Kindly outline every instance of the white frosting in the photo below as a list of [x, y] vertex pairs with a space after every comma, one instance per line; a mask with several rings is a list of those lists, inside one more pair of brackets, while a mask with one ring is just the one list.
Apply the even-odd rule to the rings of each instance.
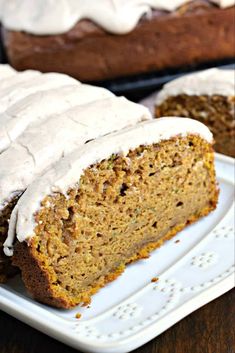
[[[51, 35], [64, 33], [68, 31], [79, 21], [83, 19], [89, 19], [96, 23], [109, 32], [117, 34], [124, 34], [133, 30], [143, 15], [151, 12], [151, 9], [157, 9], [161, 10], [172, 11], [192, 0], [99, 0], [97, 1], [91, 0], [1, 0], [2, 4], [0, 7], [0, 18], [6, 28], [13, 30], [25, 31], [37, 35]], [[222, 7], [228, 7], [235, 5], [235, 0], [210, 0]]]
[[[57, 88], [72, 84], [76, 85], [80, 84], [78, 81], [68, 75], [56, 73], [50, 73], [42, 74], [36, 71], [27, 72], [19, 73], [3, 80], [4, 88], [0, 82], [0, 113], [4, 112], [6, 109], [18, 101], [24, 98], [33, 93], [54, 88]], [[0, 119], [1, 122], [1, 116]]]
[[78, 149], [63, 159], [52, 167], [42, 176], [34, 181], [28, 188], [19, 200], [10, 220], [9, 234], [4, 246], [6, 255], [12, 255], [12, 246], [16, 230], [17, 238], [20, 242], [29, 240], [34, 234], [35, 222], [34, 218], [35, 212], [39, 211], [41, 201], [48, 195], [58, 192], [62, 193], [66, 195], [69, 188], [75, 186], [86, 168], [95, 163], [108, 158], [113, 154], [121, 154], [126, 156], [130, 150], [142, 145], [147, 145], [169, 139], [174, 136], [185, 136], [189, 133], [199, 135], [210, 143], [212, 142], [212, 134], [206, 126], [195, 120], [184, 118], [168, 118], [170, 117], [148, 121], [140, 124], [95, 140]]
[[[0, 16], [3, 10], [3, 7], [6, 0], [0, 0]], [[2, 17], [0, 17], [0, 18], [1, 18]]]
[[35, 78], [40, 76], [42, 74], [38, 71], [32, 70], [27, 70], [23, 72], [16, 72], [18, 73], [12, 75], [8, 75], [9, 70], [10, 69], [4, 66], [2, 69], [2, 72], [6, 71], [6, 77], [2, 77], [4, 78], [0, 80], [0, 87], [1, 95], [4, 95], [5, 92], [11, 91], [11, 88], [14, 89], [14, 87], [20, 84], [22, 84], [22, 85], [26, 82], [30, 80], [34, 80]]
[[183, 94], [190, 95], [210, 95], [235, 96], [235, 70], [223, 70], [214, 68], [211, 69], [183, 76], [172, 81], [164, 85], [163, 89], [158, 93], [156, 100], [156, 105], [159, 105], [169, 97]]
[[[5, 113], [0, 114], [0, 153], [7, 149], [14, 140], [19, 137], [30, 124], [38, 124], [51, 115], [62, 113], [71, 108], [77, 105], [80, 105], [97, 100], [114, 96], [111, 92], [103, 88], [83, 84], [77, 83], [77, 84], [65, 86], [60, 88], [42, 91], [32, 94], [10, 107]], [[36, 85], [33, 89], [36, 90]]]
[[9, 65], [7, 64], [0, 64], [0, 84], [1, 86], [1, 81], [6, 78], [10, 77], [14, 75], [16, 75], [17, 72]]
[[235, 0], [209, 0], [212, 2], [216, 4], [222, 8], [225, 8], [230, 7], [235, 5]]
[[129, 101], [122, 97], [113, 97], [75, 107], [67, 111], [60, 115], [51, 116], [35, 125], [29, 125], [22, 135], [5, 151], [0, 156], [0, 210], [17, 194], [18, 195], [26, 189], [31, 182], [47, 168], [64, 156], [83, 144], [87, 141], [135, 124], [143, 120], [151, 119], [152, 117], [147, 108]]

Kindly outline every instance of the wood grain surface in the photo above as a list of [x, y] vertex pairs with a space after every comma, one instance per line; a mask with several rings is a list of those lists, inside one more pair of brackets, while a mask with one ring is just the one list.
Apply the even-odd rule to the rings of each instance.
[[[134, 351], [134, 353], [235, 353], [235, 288], [217, 299], [196, 311], [144, 346]], [[37, 331], [4, 313], [0, 311], [0, 353], [75, 353], [77, 351], [60, 343], [53, 339]]]

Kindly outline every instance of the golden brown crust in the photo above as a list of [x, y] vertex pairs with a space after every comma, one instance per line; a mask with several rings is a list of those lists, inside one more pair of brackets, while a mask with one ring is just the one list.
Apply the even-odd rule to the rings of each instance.
[[[68, 309], [78, 304], [74, 302], [64, 298], [61, 294], [56, 295], [56, 293], [53, 289], [51, 285], [51, 280], [50, 275], [47, 270], [43, 270], [42, 265], [37, 258], [33, 255], [33, 251], [31, 247], [26, 244], [25, 242], [21, 243], [17, 242], [15, 248], [13, 260], [13, 264], [21, 269], [22, 278], [28, 291], [33, 295], [35, 299], [49, 305], [60, 308]], [[123, 272], [125, 268], [124, 266], [121, 266], [112, 273], [111, 273], [104, 278], [100, 283], [93, 286], [92, 289], [86, 292], [81, 295], [79, 304], [88, 305], [91, 301], [91, 296], [97, 292], [101, 288], [105, 286], [105, 284], [113, 281]]]
[[40, 301], [41, 300], [45, 303], [56, 307], [69, 308], [69, 304], [62, 298], [55, 298], [55, 293], [52, 294], [50, 277], [46, 270], [43, 270], [43, 266], [33, 254], [33, 249], [25, 243], [17, 243], [15, 247], [14, 255], [13, 260], [13, 264], [21, 268], [22, 278], [28, 291], [33, 294], [36, 299]]
[[[15, 246], [14, 265], [20, 267], [22, 272], [22, 277], [26, 287], [36, 300], [55, 307], [67, 309], [74, 307], [78, 304], [59, 296], [55, 298], [55, 294], [51, 288], [48, 272], [42, 270], [41, 266], [33, 256], [31, 248], [25, 243], [18, 243]], [[121, 266], [112, 273], [108, 275], [99, 283], [94, 285], [94, 287], [90, 291], [83, 294], [81, 301], [85, 306], [91, 303], [91, 296], [98, 292], [103, 287], [117, 278], [124, 272], [126, 265], [139, 260], [148, 258], [151, 252], [163, 245], [165, 241], [169, 240], [182, 230], [187, 226], [195, 222], [200, 218], [205, 216], [216, 208], [218, 193], [217, 193], [212, 201], [211, 206], [202, 210], [201, 214], [188, 220], [186, 224], [177, 226], [173, 229], [160, 240], [154, 243], [151, 243], [145, 246], [135, 255], [127, 260], [126, 263]]]
[[206, 215], [216, 207], [218, 196], [213, 163], [214, 159], [211, 145], [197, 136], [191, 135], [185, 138], [175, 138], [152, 146], [142, 146], [130, 152], [127, 157], [115, 156], [96, 164], [85, 170], [76, 188], [70, 190], [67, 197], [61, 194], [51, 195], [44, 200], [41, 208], [35, 217], [36, 222], [35, 235], [29, 243], [17, 243], [14, 256], [13, 263], [21, 269], [23, 279], [30, 293], [38, 300], [57, 307], [69, 308], [79, 304], [89, 304], [91, 296], [107, 283], [114, 279], [123, 272], [128, 263], [147, 257], [151, 251], [160, 246], [187, 225]]

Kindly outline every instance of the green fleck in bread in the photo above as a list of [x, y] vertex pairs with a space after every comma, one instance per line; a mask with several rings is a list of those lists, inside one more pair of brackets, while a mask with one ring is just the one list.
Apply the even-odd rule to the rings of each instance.
[[30, 186], [18, 202], [10, 222], [11, 231], [5, 245], [5, 252], [12, 256], [15, 228], [17, 238], [14, 246], [13, 263], [20, 268], [26, 287], [36, 300], [61, 308], [70, 308], [78, 304], [89, 304], [92, 295], [108, 282], [113, 280], [122, 273], [128, 263], [148, 257], [151, 251], [160, 246], [186, 226], [206, 215], [217, 207], [218, 191], [216, 184], [212, 143], [212, 136], [207, 127], [194, 120], [182, 118], [164, 118], [149, 121], [93, 141], [81, 148], [58, 163]]

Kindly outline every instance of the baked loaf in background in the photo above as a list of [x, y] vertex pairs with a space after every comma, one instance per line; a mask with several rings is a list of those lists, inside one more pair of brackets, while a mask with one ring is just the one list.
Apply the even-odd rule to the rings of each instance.
[[34, 179], [54, 163], [80, 146], [93, 139], [152, 118], [148, 109], [138, 104], [129, 101], [123, 97], [116, 97], [106, 89], [83, 84], [66, 75], [53, 73], [43, 74], [37, 71], [27, 71], [19, 73], [7, 65], [0, 65], [0, 168], [0, 280], [4, 280], [6, 276], [11, 270], [9, 262], [2, 252], [2, 245], [6, 238], [11, 215], [17, 200]]
[[164, 118], [150, 120], [94, 140], [77, 149], [54, 165], [40, 177], [35, 179], [18, 201], [10, 220], [9, 234], [4, 249], [7, 255], [13, 255], [13, 263], [20, 268], [26, 287], [36, 300], [61, 308], [70, 308], [78, 304], [89, 304], [92, 294], [108, 282], [114, 280], [124, 269], [127, 264], [138, 259], [147, 257], [151, 251], [173, 236], [187, 225], [206, 215], [216, 207], [218, 195], [216, 184], [212, 143], [212, 135], [206, 126], [195, 120], [180, 118]]
[[164, 116], [174, 116], [189, 117], [198, 120], [207, 125], [213, 134], [215, 141], [215, 150], [220, 153], [235, 157], [235, 70], [221, 70], [215, 68], [184, 76], [181, 77], [166, 84], [158, 94], [155, 107], [155, 114], [157, 118]]
[[235, 15], [234, 0], [222, 1], [224, 0], [164, 0], [160, 1], [146, 0], [110, 0], [88, 1], [80, 0], [68, 1], [56, 0], [47, 2], [43, 5], [41, 0], [31, 1], [3, 0], [0, 15], [3, 25], [3, 41], [9, 62], [18, 70], [35, 69], [44, 72], [54, 71], [68, 74], [82, 81], [93, 81], [110, 79], [151, 72], [160, 70], [204, 63], [224, 59], [230, 59], [235, 57], [234, 19]]

